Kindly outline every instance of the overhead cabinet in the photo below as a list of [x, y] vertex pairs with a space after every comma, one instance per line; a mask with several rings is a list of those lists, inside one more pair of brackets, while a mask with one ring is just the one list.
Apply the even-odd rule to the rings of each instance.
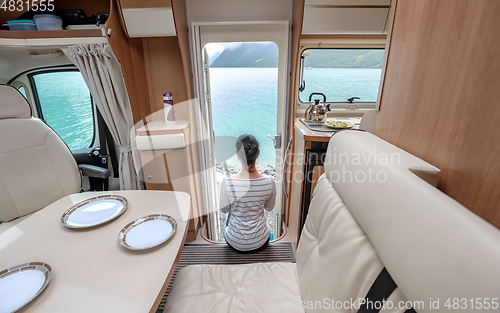
[[133, 38], [136, 37], [152, 37], [177, 36], [174, 20], [171, 2], [166, 0], [149, 0], [145, 1], [133, 0], [119, 0], [122, 13], [123, 22], [128, 36]]
[[377, 35], [386, 34], [385, 30], [391, 2], [391, 0], [307, 0], [305, 3], [303, 27], [302, 32], [303, 35], [330, 35], [334, 34], [349, 35]]

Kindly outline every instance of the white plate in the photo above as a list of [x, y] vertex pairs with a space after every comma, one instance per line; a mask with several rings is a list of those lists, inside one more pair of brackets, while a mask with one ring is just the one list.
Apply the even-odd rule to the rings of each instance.
[[176, 230], [176, 222], [174, 218], [164, 214], [151, 214], [131, 222], [124, 227], [120, 232], [118, 238], [121, 245], [126, 248], [132, 250], [143, 250], [152, 248], [162, 244], [172, 237]]
[[126, 210], [128, 206], [128, 202], [126, 198], [116, 195], [104, 195], [85, 200], [71, 207], [61, 216], [61, 220], [64, 225], [70, 228], [86, 228], [96, 226], [112, 220], [116, 218]]
[[[329, 127], [327, 128], [338, 129], [350, 129], [354, 127], [355, 126], [349, 121], [347, 121], [348, 122], [351, 123], [351, 126], [345, 127], [337, 127], [328, 125], [328, 122], [330, 121], [326, 121], [325, 123], [324, 121], [324, 126]], [[344, 121], [333, 120], [335, 121], [342, 122], [347, 122], [346, 121]]]
[[5, 313], [16, 312], [30, 302], [43, 291], [50, 281], [52, 268], [48, 264], [41, 262], [31, 262], [9, 268], [0, 272], [0, 313]]

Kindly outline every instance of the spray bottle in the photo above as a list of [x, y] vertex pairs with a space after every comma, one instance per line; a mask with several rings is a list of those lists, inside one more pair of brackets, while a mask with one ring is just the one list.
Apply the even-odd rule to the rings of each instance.
[[174, 105], [173, 107], [172, 94], [170, 93], [165, 93], [163, 96], [164, 113], [165, 117], [165, 122], [168, 123], [175, 123], [176, 119], [175, 118]]

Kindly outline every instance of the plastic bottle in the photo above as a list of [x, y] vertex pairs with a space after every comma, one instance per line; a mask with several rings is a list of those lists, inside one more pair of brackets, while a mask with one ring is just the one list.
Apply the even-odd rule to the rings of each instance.
[[163, 96], [164, 113], [165, 117], [165, 122], [168, 123], [175, 123], [176, 120], [175, 117], [174, 107], [172, 99], [172, 94], [170, 93], [165, 93]]

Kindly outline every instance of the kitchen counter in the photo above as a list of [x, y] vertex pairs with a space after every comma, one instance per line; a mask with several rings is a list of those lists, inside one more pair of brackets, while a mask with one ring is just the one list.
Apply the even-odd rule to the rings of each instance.
[[[305, 141], [328, 142], [333, 134], [338, 131], [333, 129], [329, 132], [312, 130], [301, 121], [298, 117], [295, 122], [295, 129], [298, 133], [303, 139]], [[362, 117], [350, 117], [348, 118], [332, 118], [327, 120], [335, 119], [342, 120], [348, 120], [354, 125], [359, 124], [353, 128], [358, 128]]]
[[[324, 171], [323, 164], [323, 158], [331, 137], [338, 131], [333, 129], [329, 130], [319, 125], [318, 130], [313, 130], [302, 122], [300, 118], [296, 118], [294, 126], [295, 130], [294, 134], [293, 159], [292, 172], [289, 179], [291, 180], [291, 188], [287, 218], [288, 218], [288, 231], [290, 235], [293, 246], [297, 247], [298, 242], [301, 230], [305, 221], [307, 214], [312, 193], [319, 178]], [[333, 119], [349, 121], [356, 126], [353, 128], [358, 128], [362, 117], [338, 117], [327, 119], [329, 120]]]

